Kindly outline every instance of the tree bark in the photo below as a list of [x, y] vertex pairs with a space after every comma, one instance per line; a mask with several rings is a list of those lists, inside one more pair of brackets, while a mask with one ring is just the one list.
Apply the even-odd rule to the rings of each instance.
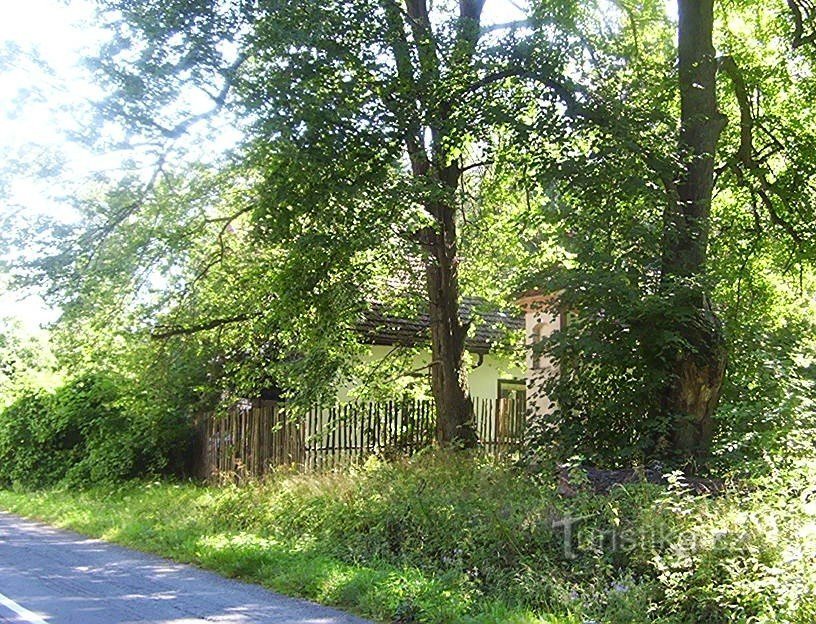
[[468, 388], [464, 358], [468, 326], [462, 323], [459, 312], [460, 293], [459, 288], [455, 211], [449, 206], [435, 205], [432, 210], [436, 214], [437, 228], [427, 230], [426, 284], [429, 306], [432, 353], [432, 387], [437, 413], [437, 441], [443, 446], [474, 447], [477, 442], [473, 405]]
[[[424, 208], [434, 223], [417, 233], [416, 238], [424, 252], [432, 353], [431, 378], [437, 416], [437, 440], [442, 446], [472, 447], [477, 443], [473, 406], [469, 392], [464, 358], [467, 330], [460, 317], [460, 303], [455, 196], [462, 174], [459, 164], [449, 157], [446, 132], [450, 122], [452, 102], [433, 96], [420, 84], [443, 87], [444, 77], [426, 0], [383, 0], [383, 7], [394, 37], [391, 45], [401, 86], [394, 114], [407, 117], [405, 143], [414, 177], [429, 184], [432, 194], [443, 194], [424, 202]], [[480, 32], [480, 18], [485, 0], [460, 0], [456, 35], [448, 62], [463, 69], [470, 68]], [[430, 132], [431, 144], [426, 146], [426, 137]], [[404, 1], [404, 12], [398, 5]], [[405, 35], [411, 33], [411, 40]]]
[[713, 415], [720, 396], [726, 365], [726, 352], [720, 323], [710, 304], [703, 283], [705, 270], [714, 179], [715, 153], [726, 119], [718, 110], [716, 94], [717, 64], [713, 42], [713, 0], [678, 0], [679, 29], [678, 36], [679, 81], [681, 104], [679, 148], [681, 167], [675, 188], [668, 201], [663, 226], [662, 283], [673, 304], [678, 332], [682, 342], [669, 365], [669, 376], [662, 406], [672, 419], [671, 435], [675, 453], [688, 461], [702, 461], [708, 453], [713, 432]]

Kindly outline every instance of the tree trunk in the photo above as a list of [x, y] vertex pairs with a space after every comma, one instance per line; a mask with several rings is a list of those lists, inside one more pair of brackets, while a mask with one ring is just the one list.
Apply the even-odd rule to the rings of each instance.
[[461, 320], [459, 314], [459, 294], [456, 227], [453, 208], [436, 205], [433, 210], [437, 217], [437, 228], [427, 231], [426, 287], [428, 296], [432, 351], [432, 387], [437, 413], [437, 441], [444, 446], [475, 447], [477, 440], [474, 419], [473, 403], [468, 390], [464, 358], [467, 327]]
[[[427, 0], [405, 0], [404, 10], [396, 0], [383, 0], [383, 8], [394, 38], [391, 45], [401, 85], [398, 114], [408, 112], [405, 141], [413, 175], [417, 180], [430, 183], [434, 192], [450, 193], [449, 199], [455, 195], [462, 173], [460, 166], [448, 153], [446, 129], [451, 120], [452, 102], [428, 96], [437, 90], [427, 88], [432, 84], [441, 93], [447, 91], [442, 78], [439, 44], [435, 39]], [[426, 202], [424, 207], [433, 220], [433, 225], [423, 229], [416, 236], [426, 255], [426, 285], [431, 331], [432, 355], [432, 387], [437, 413], [437, 437], [440, 445], [470, 447], [477, 443], [472, 401], [469, 395], [464, 357], [467, 326], [462, 324], [459, 314], [460, 295], [458, 277], [457, 238], [454, 201], [433, 199]], [[480, 32], [480, 18], [485, 0], [460, 0], [457, 30], [449, 61], [464, 71], [470, 69]], [[425, 145], [428, 132], [431, 136], [431, 146]], [[406, 33], [412, 33], [410, 42]]]
[[664, 411], [672, 417], [671, 440], [674, 453], [679, 460], [697, 465], [705, 463], [709, 453], [714, 431], [714, 415], [719, 399], [726, 369], [727, 354], [719, 320], [711, 309], [706, 298], [699, 299], [699, 293], [694, 293], [695, 300], [689, 304], [679, 303], [679, 307], [689, 310], [691, 314], [679, 328], [685, 346], [675, 354], [664, 399]]
[[714, 178], [715, 153], [726, 119], [718, 110], [716, 95], [717, 61], [713, 44], [713, 0], [678, 0], [678, 49], [681, 110], [679, 149], [682, 164], [675, 191], [669, 199], [664, 215], [662, 277], [664, 287], [671, 297], [678, 325], [677, 330], [684, 343], [669, 366], [669, 378], [664, 398], [664, 409], [673, 417], [671, 434], [675, 452], [686, 460], [703, 460], [708, 453], [713, 431], [713, 414], [719, 398], [725, 372], [726, 354], [720, 322], [713, 311], [701, 282], [704, 278]]

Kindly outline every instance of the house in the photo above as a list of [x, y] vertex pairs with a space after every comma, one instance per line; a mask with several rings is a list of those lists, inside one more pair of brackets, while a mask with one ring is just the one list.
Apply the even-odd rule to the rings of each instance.
[[524, 327], [526, 339], [525, 360], [526, 403], [528, 412], [538, 414], [545, 414], [551, 411], [553, 406], [543, 387], [547, 379], [556, 373], [556, 365], [549, 357], [536, 352], [535, 345], [565, 327], [567, 322], [567, 313], [562, 309], [556, 312], [558, 293], [543, 293], [537, 290], [532, 290], [522, 294], [516, 302], [524, 316]]
[[[554, 371], [553, 364], [545, 357], [535, 355], [532, 346], [563, 326], [564, 314], [552, 314], [553, 296], [530, 290], [518, 299], [516, 312], [499, 310], [477, 297], [462, 297], [461, 312], [464, 320], [473, 322], [473, 328], [466, 342], [469, 388], [474, 400], [512, 399], [540, 413], [551, 409], [550, 401], [540, 389], [543, 380]], [[369, 346], [365, 359], [373, 368], [402, 350], [410, 354], [408, 364], [401, 370], [400, 385], [415, 396], [426, 397], [430, 396], [430, 381], [429, 318], [426, 312], [412, 319], [393, 315], [382, 304], [372, 304], [365, 317], [358, 325], [361, 341]], [[343, 402], [355, 399], [365, 380], [354, 380], [339, 391], [338, 400]]]
[[[340, 390], [337, 405], [315, 406], [299, 417], [292, 418], [277, 396], [260, 397], [257, 401], [242, 401], [230, 406], [227, 418], [216, 417], [216, 411], [203, 415], [199, 422], [201, 459], [200, 472], [205, 478], [222, 473], [262, 476], [273, 466], [294, 464], [310, 468], [336, 466], [340, 462], [357, 461], [374, 453], [389, 456], [392, 452], [409, 454], [427, 447], [435, 438], [435, 419], [431, 401], [396, 401], [393, 392], [382, 400], [359, 401], [358, 390], [369, 390], [366, 379], [360, 379]], [[503, 311], [487, 306], [483, 300], [465, 296], [460, 307], [465, 320], [472, 320], [472, 331], [466, 343], [470, 389], [475, 405], [474, 424], [481, 446], [489, 452], [501, 453], [519, 449], [526, 435], [528, 414], [547, 412], [552, 407], [541, 389], [542, 380], [555, 371], [553, 363], [536, 352], [534, 345], [565, 325], [566, 315], [553, 312], [556, 297], [531, 290], [518, 298], [515, 311]], [[405, 399], [429, 399], [430, 387], [429, 315], [397, 316], [383, 305], [371, 304], [356, 328], [367, 350], [366, 363], [375, 368], [401, 352], [405, 357], [394, 370], [402, 377]], [[518, 348], [497, 348], [509, 338]]]

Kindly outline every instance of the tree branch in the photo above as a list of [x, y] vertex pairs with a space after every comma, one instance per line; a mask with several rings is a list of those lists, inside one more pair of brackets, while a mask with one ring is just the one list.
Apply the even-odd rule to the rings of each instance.
[[460, 173], [464, 173], [470, 170], [478, 168], [490, 166], [494, 164], [494, 161], [490, 160], [486, 160], [488, 161], [483, 161], [471, 163], [467, 165], [461, 166], [459, 168]]
[[415, 45], [417, 50], [421, 73], [420, 78], [423, 83], [432, 84], [439, 76], [439, 60], [436, 49], [434, 36], [427, 5], [426, 0], [406, 0], [406, 5], [409, 25], [412, 31]]
[[755, 159], [753, 142], [754, 138], [753, 131], [754, 123], [750, 99], [744, 78], [735, 60], [730, 56], [726, 56], [719, 59], [719, 69], [727, 74], [731, 80], [740, 112], [740, 145], [736, 154], [736, 161], [730, 164], [735, 173], [738, 181], [742, 186], [748, 185], [742, 168], [751, 174], [758, 183], [758, 188], [752, 188], [763, 203], [773, 223], [783, 229], [798, 246], [802, 244], [802, 237], [792, 224], [782, 217], [777, 210], [773, 199], [773, 195], [784, 205], [788, 205], [783, 197], [776, 191], [759, 162]]
[[480, 31], [482, 35], [498, 31], [505, 30], [513, 31], [518, 29], [532, 26], [530, 20], [516, 20], [508, 22], [487, 25], [480, 28]]
[[568, 117], [589, 122], [622, 141], [628, 149], [639, 156], [646, 165], [659, 177], [667, 192], [672, 192], [675, 184], [676, 171], [660, 156], [633, 137], [637, 134], [622, 129], [619, 119], [612, 113], [599, 106], [595, 106], [581, 100], [587, 97], [585, 92], [581, 87], [566, 80], [562, 81], [545, 72], [532, 70], [521, 67], [512, 67], [488, 74], [472, 84], [465, 90], [465, 94], [476, 91], [482, 88], [509, 78], [527, 79], [539, 83], [551, 91], [562, 104]]
[[151, 337], [157, 340], [165, 339], [176, 336], [186, 335], [190, 335], [201, 332], [208, 331], [232, 324], [248, 321], [261, 316], [261, 313], [246, 313], [229, 317], [213, 319], [199, 324], [184, 326], [160, 325], [152, 332]]
[[809, 34], [805, 34], [805, 24], [806, 20], [813, 21], [813, 7], [810, 2], [803, 0], [786, 0], [792, 15], [794, 23], [794, 32], [792, 46], [795, 49], [816, 41], [816, 30], [812, 30]]
[[248, 53], [244, 52], [228, 67], [223, 71], [224, 79], [224, 83], [220, 91], [215, 95], [207, 93], [213, 100], [214, 104], [212, 108], [208, 110], [190, 117], [180, 122], [171, 128], [167, 128], [156, 122], [151, 120], [150, 124], [156, 128], [166, 139], [177, 139], [184, 135], [192, 126], [199, 122], [209, 118], [216, 114], [225, 106], [227, 97], [232, 86], [238, 69], [248, 59]]
[[401, 107], [409, 108], [408, 126], [403, 138], [414, 175], [418, 176], [425, 175], [429, 166], [429, 160], [422, 139], [421, 118], [416, 97], [416, 78], [401, 10], [396, 0], [383, 0], [383, 8], [391, 30], [393, 34], [391, 49], [396, 64], [399, 83], [398, 88], [399, 96], [396, 100], [394, 114], [399, 115]]

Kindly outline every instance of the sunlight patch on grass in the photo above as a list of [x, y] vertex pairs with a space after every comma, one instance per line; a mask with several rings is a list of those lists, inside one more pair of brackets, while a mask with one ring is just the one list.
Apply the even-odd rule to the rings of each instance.
[[[586, 491], [571, 499], [559, 498], [551, 485], [496, 462], [467, 457], [426, 455], [409, 462], [371, 462], [346, 472], [310, 474], [275, 473], [264, 481], [219, 488], [173, 483], [131, 483], [106, 490], [23, 492], [0, 491], [1, 508], [270, 587], [276, 591], [333, 605], [385, 622], [491, 624], [577, 624], [590, 620], [612, 624], [683, 624], [691, 620], [720, 624], [746, 620], [811, 624], [816, 619], [816, 548], [812, 539], [811, 501], [816, 490], [816, 467], [804, 466], [715, 499], [647, 484], [629, 484], [600, 497]], [[556, 524], [572, 518], [574, 557], [566, 556], [563, 531]]]

